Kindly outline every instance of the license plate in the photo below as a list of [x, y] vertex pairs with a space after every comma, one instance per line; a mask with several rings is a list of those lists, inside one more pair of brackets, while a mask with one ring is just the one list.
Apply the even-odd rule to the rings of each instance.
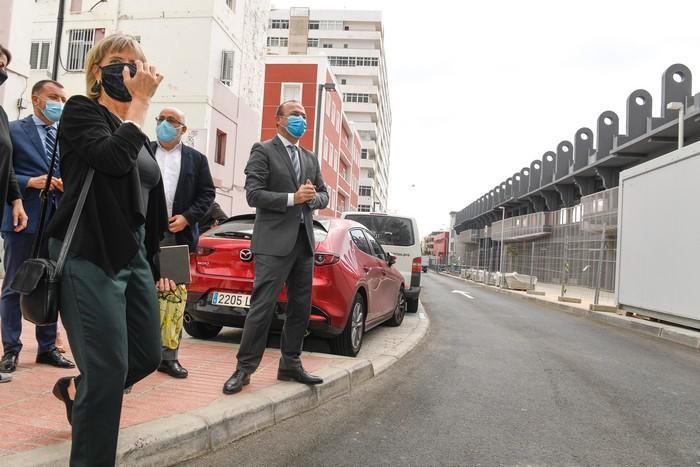
[[211, 304], [214, 305], [245, 308], [250, 308], [250, 300], [251, 296], [246, 294], [240, 294], [221, 292], [213, 292], [211, 296]]

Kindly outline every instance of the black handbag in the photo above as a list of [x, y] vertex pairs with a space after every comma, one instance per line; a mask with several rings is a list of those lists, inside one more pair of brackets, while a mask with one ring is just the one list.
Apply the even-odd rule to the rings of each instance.
[[40, 220], [32, 249], [32, 256], [23, 263], [18, 270], [10, 285], [10, 289], [20, 295], [20, 307], [23, 318], [39, 326], [55, 324], [58, 318], [60, 283], [61, 274], [94, 174], [94, 169], [89, 169], [63, 241], [57, 261], [39, 257], [40, 248], [42, 244], [48, 207], [48, 201], [51, 194], [49, 190], [55, 167], [57, 154], [58, 138], [57, 134], [45, 187], [40, 193], [41, 201], [41, 211]]

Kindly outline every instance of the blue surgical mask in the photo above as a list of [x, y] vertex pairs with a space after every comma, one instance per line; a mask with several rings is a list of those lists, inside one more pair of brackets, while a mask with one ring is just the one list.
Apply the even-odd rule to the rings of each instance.
[[164, 120], [158, 124], [156, 130], [157, 137], [159, 141], [166, 143], [173, 141], [177, 136], [178, 131], [171, 123], [166, 120]]
[[42, 112], [46, 118], [52, 122], [59, 122], [64, 107], [64, 103], [53, 101], [46, 101], [45, 107]]
[[292, 115], [287, 117], [287, 130], [290, 134], [296, 138], [301, 138], [304, 134], [307, 128], [307, 124], [305, 118], [296, 115]]

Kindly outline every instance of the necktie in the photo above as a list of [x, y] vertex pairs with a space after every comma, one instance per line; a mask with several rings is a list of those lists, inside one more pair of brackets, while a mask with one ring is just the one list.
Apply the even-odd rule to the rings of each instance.
[[44, 127], [46, 131], [45, 146], [45, 152], [46, 152], [45, 156], [47, 160], [47, 165], [50, 166], [53, 153], [54, 149], [56, 145], [56, 128], [51, 125], [45, 125]]
[[289, 145], [288, 147], [290, 148], [291, 154], [291, 158], [294, 171], [296, 176], [296, 179], [299, 183], [301, 174], [300, 169], [300, 164], [297, 147], [294, 145]]

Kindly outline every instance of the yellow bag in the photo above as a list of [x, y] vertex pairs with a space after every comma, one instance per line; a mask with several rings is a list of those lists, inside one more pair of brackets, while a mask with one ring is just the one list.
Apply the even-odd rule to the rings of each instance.
[[169, 292], [159, 292], [158, 294], [160, 313], [161, 337], [162, 347], [173, 350], [178, 348], [180, 336], [183, 325], [183, 321], [187, 295], [186, 285], [180, 283], [175, 291]]

